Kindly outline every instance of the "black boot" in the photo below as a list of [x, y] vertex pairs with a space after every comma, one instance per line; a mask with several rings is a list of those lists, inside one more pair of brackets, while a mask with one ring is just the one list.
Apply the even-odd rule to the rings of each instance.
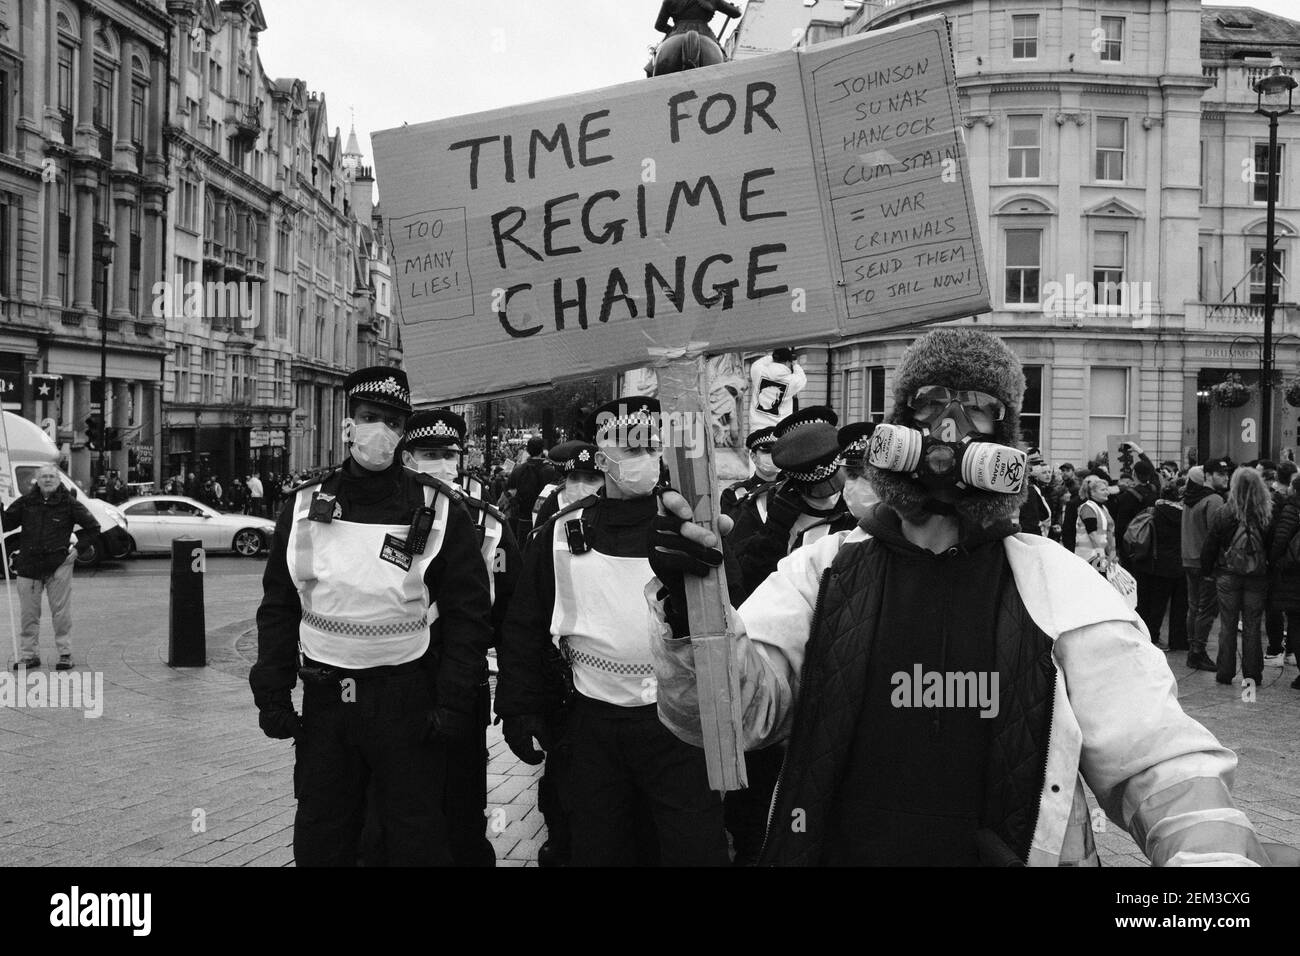
[[1187, 666], [1195, 670], [1208, 671], [1217, 671], [1216, 663], [1209, 658], [1204, 652], [1193, 652], [1188, 654], [1186, 662]]

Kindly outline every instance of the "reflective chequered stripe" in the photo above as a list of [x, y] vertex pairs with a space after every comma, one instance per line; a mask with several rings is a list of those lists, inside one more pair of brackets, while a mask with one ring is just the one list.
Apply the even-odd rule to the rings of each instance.
[[411, 618], [383, 624], [369, 624], [331, 618], [309, 611], [304, 610], [302, 614], [302, 623], [321, 632], [359, 637], [384, 637], [408, 634], [418, 631], [428, 626], [428, 617]]
[[569, 643], [566, 639], [563, 644], [567, 659], [572, 663], [605, 671], [613, 674], [635, 676], [652, 675], [654, 671], [653, 664], [645, 663], [620, 663], [598, 656], [575, 650], [570, 647]]

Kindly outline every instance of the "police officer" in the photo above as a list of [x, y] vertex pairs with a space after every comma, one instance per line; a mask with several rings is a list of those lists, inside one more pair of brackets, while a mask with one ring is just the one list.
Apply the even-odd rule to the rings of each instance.
[[[345, 380], [349, 416], [343, 423], [349, 459], [320, 479], [294, 490], [280, 515], [263, 583], [264, 597], [257, 614], [259, 654], [249, 677], [262, 729], [270, 738], [296, 738], [294, 851], [298, 866], [356, 864], [367, 783], [375, 781], [380, 823], [388, 839], [388, 861], [395, 865], [444, 865], [452, 862], [442, 804], [428, 796], [444, 792], [447, 744], [473, 735], [475, 700], [491, 635], [489, 582], [468, 510], [438, 479], [408, 471], [393, 457], [411, 410], [405, 372], [382, 366], [357, 370]], [[290, 694], [299, 675], [304, 681], [302, 716], [295, 714]]]
[[604, 488], [604, 473], [595, 465], [596, 445], [574, 439], [556, 446], [547, 454], [560, 473], [559, 480], [539, 495], [534, 514], [534, 529], [538, 529], [559, 510], [578, 500], [596, 493]]
[[[467, 429], [464, 418], [448, 410], [418, 411], [410, 418], [402, 447], [402, 461], [409, 470], [432, 476], [462, 492], [461, 498], [475, 523], [482, 556], [489, 575], [492, 595], [493, 645], [499, 640], [501, 628], [520, 568], [519, 548], [501, 512], [482, 499], [483, 488], [476, 476], [462, 469]], [[486, 736], [491, 719], [490, 684], [485, 660], [478, 687], [473, 738], [448, 744], [448, 779], [444, 807], [448, 820], [453, 858], [457, 866], [495, 866], [495, 853], [486, 834], [487, 773], [488, 755]]]
[[563, 648], [573, 670], [574, 712], [566, 733], [573, 753], [564, 788], [572, 832], [573, 866], [627, 865], [639, 862], [637, 801], [643, 798], [653, 819], [659, 858], [664, 865], [727, 865], [728, 859], [720, 796], [710, 790], [702, 751], [693, 751], [665, 729], [656, 717], [656, 688], [649, 651], [645, 588], [653, 577], [648, 558], [649, 529], [657, 513], [656, 489], [661, 470], [660, 407], [654, 398], [630, 397], [605, 404], [596, 413], [596, 462], [606, 473], [603, 493], [559, 511], [541, 530], [533, 546], [526, 550], [524, 570], [507, 621], [500, 657], [496, 710], [504, 721], [505, 741], [519, 758], [534, 764], [543, 759], [532, 741], [549, 750], [555, 730], [544, 717], [551, 704], [542, 654], [553, 641]]
[[[728, 560], [727, 576], [732, 603], [738, 607], [787, 554], [826, 535], [853, 528], [857, 522], [840, 495], [845, 483], [841, 462], [842, 445], [836, 427], [839, 419], [831, 409], [814, 405], [786, 417], [774, 429], [773, 462], [783, 475], [781, 482], [763, 487], [742, 501], [732, 514], [735, 524], [727, 538]], [[756, 863], [766, 823], [766, 814], [783, 758], [783, 748], [778, 745], [746, 753], [748, 788], [726, 794], [726, 826], [732, 835], [737, 866]], [[852, 442], [854, 433], [846, 433], [846, 438]]]
[[723, 490], [721, 494], [720, 507], [723, 514], [732, 515], [739, 503], [764, 486], [776, 481], [781, 473], [772, 461], [772, 449], [776, 441], [775, 426], [767, 426], [751, 432], [745, 440], [754, 468], [754, 474], [742, 481], [733, 484]]
[[829, 533], [852, 528], [855, 523], [840, 495], [845, 480], [841, 465], [841, 448], [837, 431], [838, 416], [826, 406], [811, 406], [788, 416], [775, 427], [776, 441], [772, 449], [772, 460], [782, 473], [782, 480], [747, 497], [732, 514], [734, 526], [727, 538], [727, 577], [732, 604], [737, 607], [772, 572], [780, 559], [803, 544], [810, 543]]

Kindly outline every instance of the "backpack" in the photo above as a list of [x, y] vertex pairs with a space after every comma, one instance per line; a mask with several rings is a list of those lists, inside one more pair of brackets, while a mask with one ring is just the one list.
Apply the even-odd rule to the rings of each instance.
[[1265, 551], [1260, 531], [1247, 520], [1240, 520], [1224, 555], [1224, 565], [1228, 571], [1242, 575], [1258, 575], [1264, 573], [1266, 569]]
[[1154, 505], [1141, 510], [1130, 522], [1123, 536], [1130, 560], [1144, 562], [1156, 558], [1156, 545], [1154, 525]]
[[1286, 563], [1293, 567], [1300, 566], [1300, 530], [1291, 539], [1286, 550], [1285, 555]]

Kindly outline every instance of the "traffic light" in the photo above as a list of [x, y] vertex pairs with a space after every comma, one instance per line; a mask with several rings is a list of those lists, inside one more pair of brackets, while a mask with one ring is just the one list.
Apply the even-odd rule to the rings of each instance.
[[92, 413], [85, 421], [86, 429], [85, 433], [86, 439], [85, 444], [88, 449], [97, 450], [98, 448], [103, 422], [102, 414], [98, 413]]

